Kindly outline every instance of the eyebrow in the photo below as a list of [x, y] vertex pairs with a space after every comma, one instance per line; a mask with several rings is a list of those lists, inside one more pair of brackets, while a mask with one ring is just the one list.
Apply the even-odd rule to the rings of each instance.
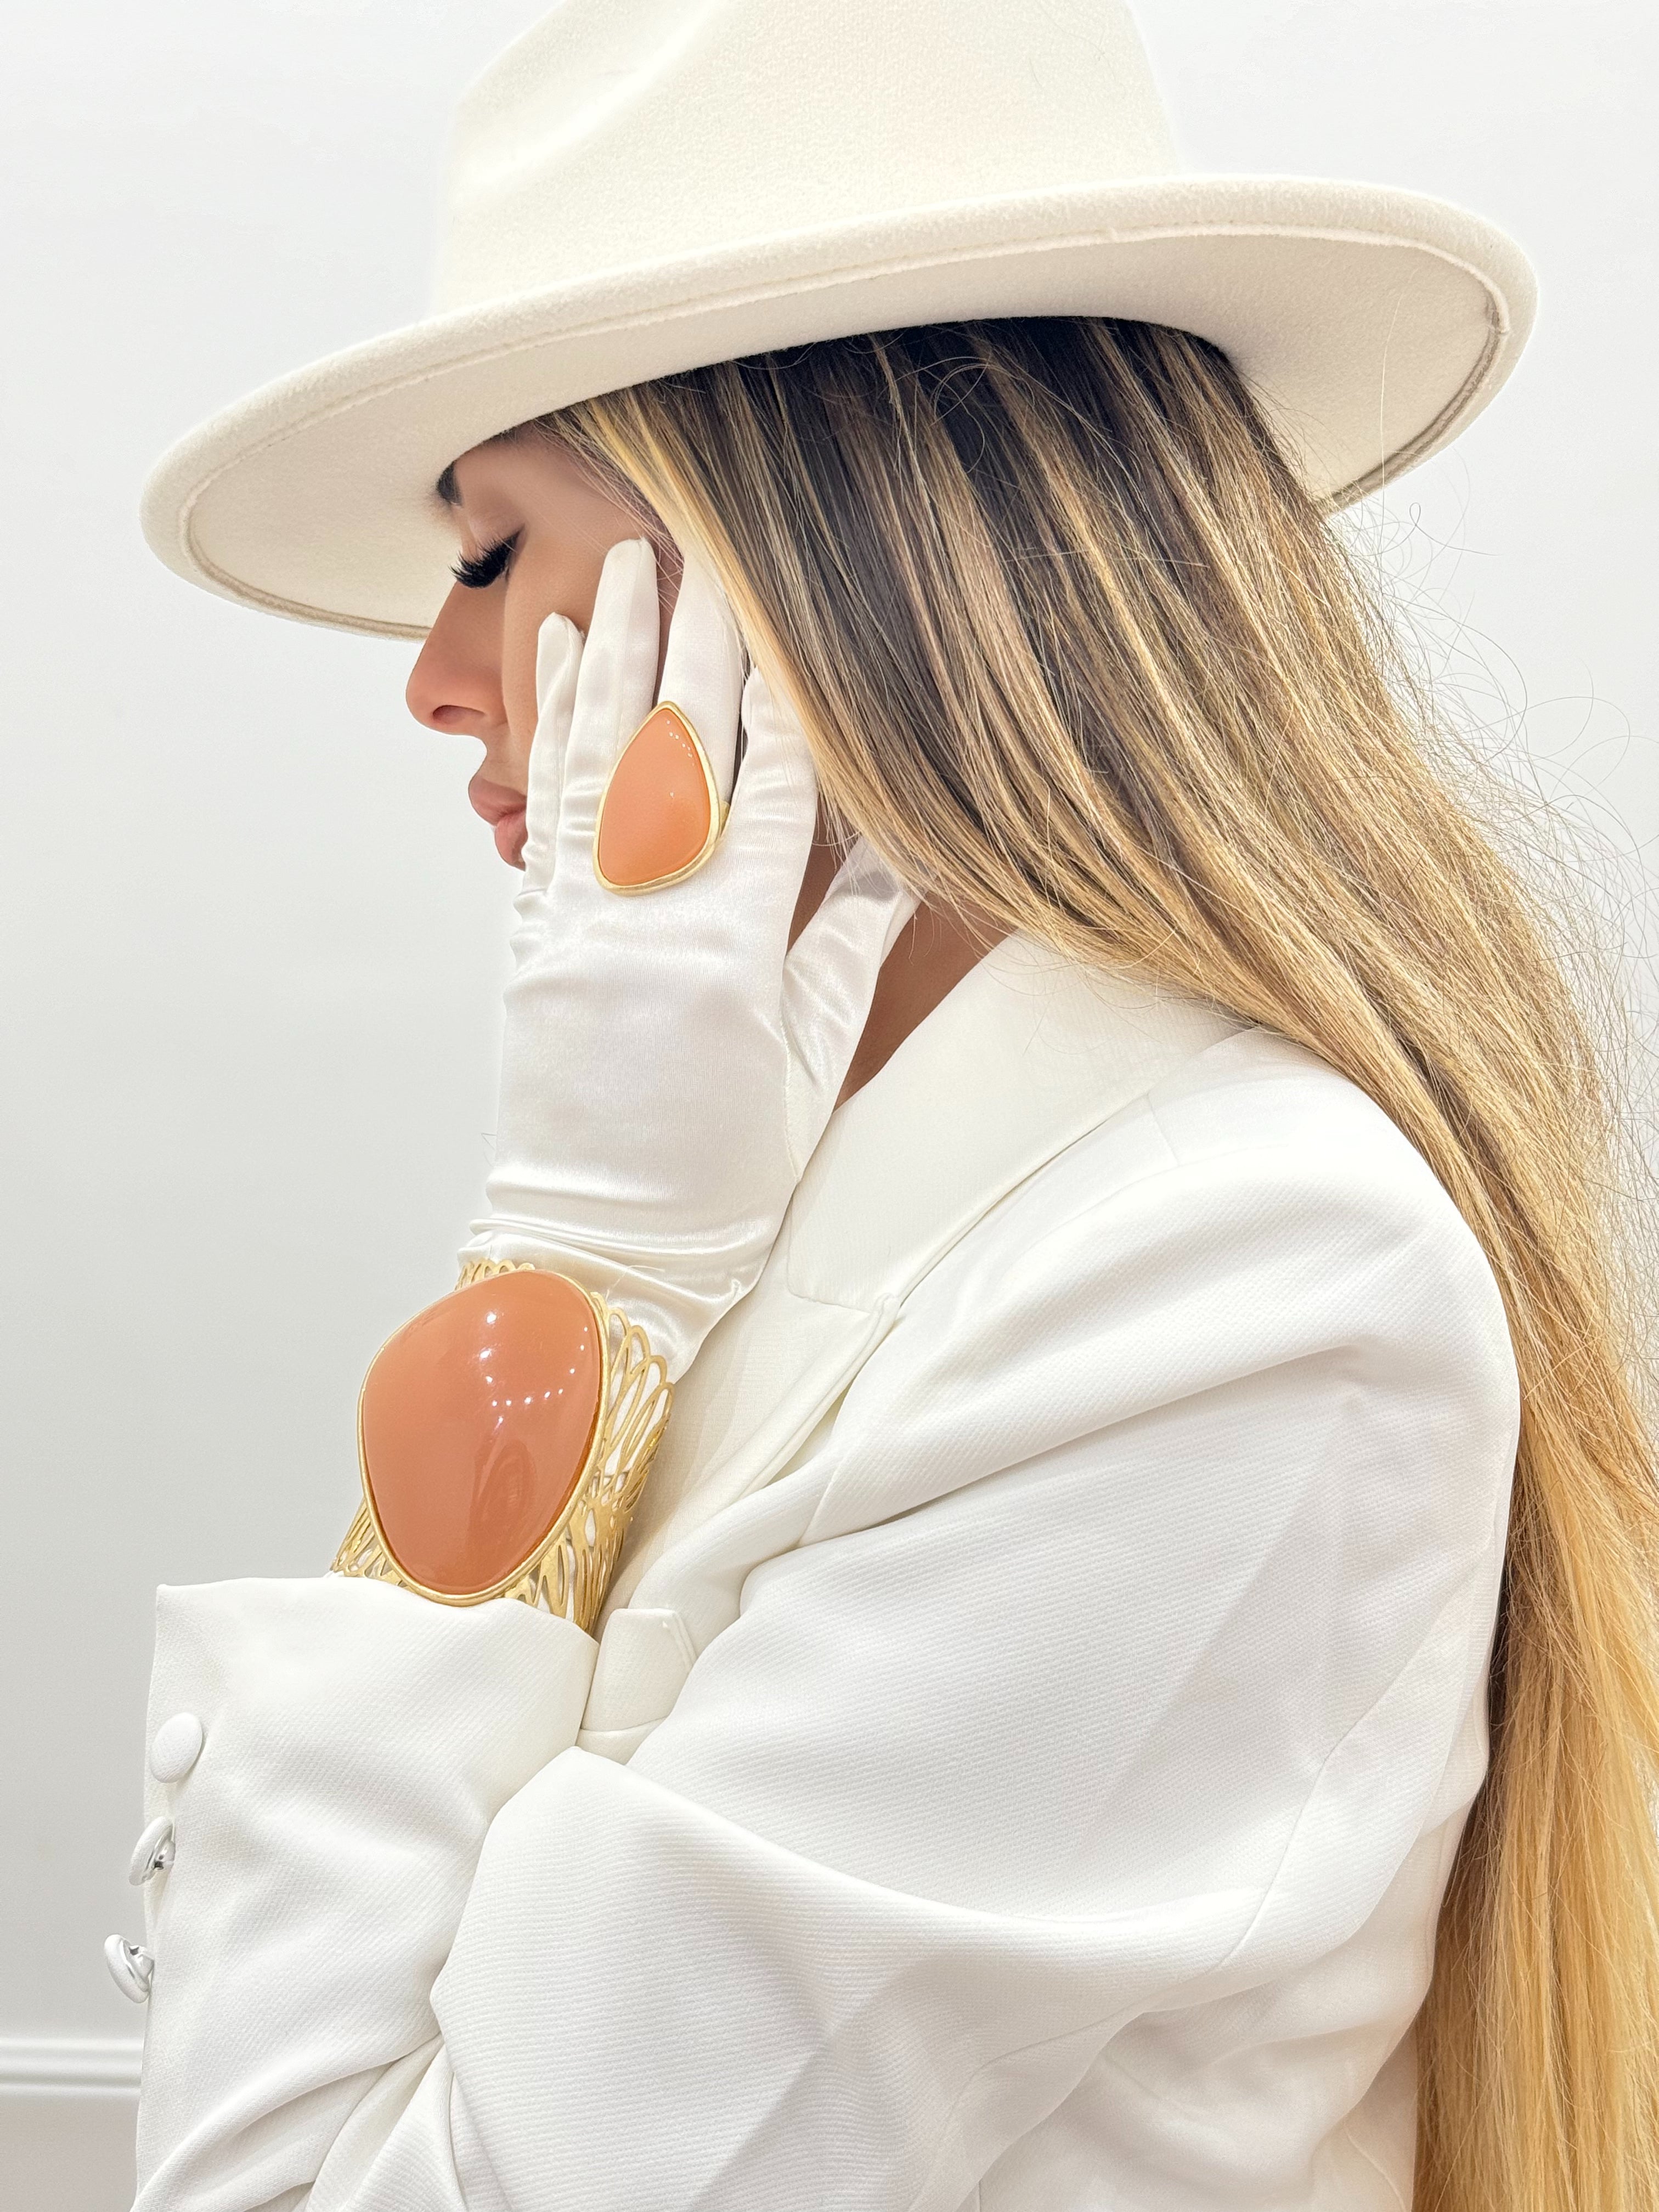
[[444, 469], [436, 481], [434, 488], [437, 497], [447, 506], [453, 507], [460, 506], [462, 502], [460, 491], [455, 475], [453, 465], [450, 464]]

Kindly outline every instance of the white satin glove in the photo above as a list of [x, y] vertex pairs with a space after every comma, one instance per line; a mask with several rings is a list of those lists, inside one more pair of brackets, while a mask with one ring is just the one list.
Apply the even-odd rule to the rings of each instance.
[[[916, 902], [861, 839], [792, 949], [787, 937], [814, 831], [817, 795], [804, 735], [756, 670], [744, 682], [742, 649], [726, 598], [708, 574], [689, 562], [671, 623], [661, 694], [684, 711], [702, 742], [730, 812], [712, 856], [698, 872], [666, 888], [623, 896], [600, 884], [592, 860], [596, 816], [612, 765], [653, 705], [660, 627], [654, 556], [640, 539], [608, 554], [587, 640], [557, 615], [542, 625], [538, 669], [539, 720], [530, 759], [524, 887], [517, 900], [494, 1165], [485, 1184], [489, 1210], [461, 1256], [528, 1261], [563, 1273], [640, 1322], [678, 1380], [716, 1322], [754, 1285], [836, 1101], [866, 1018], [880, 964]], [[747, 745], [733, 788], [740, 716]]]

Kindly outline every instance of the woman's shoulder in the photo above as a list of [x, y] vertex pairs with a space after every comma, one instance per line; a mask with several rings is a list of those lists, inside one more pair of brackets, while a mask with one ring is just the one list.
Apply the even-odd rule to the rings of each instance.
[[[1054, 1099], [1063, 1092], [1076, 1116], [1075, 1127], [1030, 1180], [1029, 1194], [1067, 1209], [1156, 1180], [1162, 1200], [1173, 1203], [1181, 1188], [1277, 1183], [1296, 1214], [1298, 1188], [1334, 1201], [1413, 1214], [1422, 1232], [1468, 1249], [1475, 1240], [1428, 1164], [1381, 1105], [1318, 1054], [1185, 990], [1115, 969], [1091, 970], [1024, 938], [1009, 939], [981, 964], [980, 997], [963, 991], [960, 1018], [973, 1040], [975, 1082], [1011, 1114], [1055, 1118]], [[977, 1110], [977, 1097], [956, 1098], [953, 1116]], [[1022, 1193], [997, 1213], [1018, 1214]]]
[[1500, 1291], [1480, 1242], [1424, 1157], [1375, 1099], [1316, 1054], [1269, 1030], [1249, 1025], [1190, 1053], [1134, 1100], [1078, 1138], [983, 1223], [975, 1271], [1017, 1289], [1065, 1282], [1103, 1315], [1141, 1306], [1242, 1334], [1270, 1306], [1284, 1319], [1300, 1313], [1314, 1335], [1337, 1330], [1413, 1344], [1476, 1372], [1505, 1401], [1515, 1392], [1513, 1354]]
[[1266, 1028], [1249, 1024], [1189, 1054], [1132, 1103], [1080, 1138], [1069, 1164], [1085, 1186], [1127, 1189], [1143, 1179], [1158, 1181], [1170, 1200], [1183, 1188], [1215, 1194], [1230, 1187], [1278, 1188], [1296, 1218], [1316, 1231], [1327, 1208], [1372, 1212], [1411, 1220], [1414, 1232], [1479, 1253], [1479, 1242], [1424, 1156], [1375, 1098], [1316, 1054]]

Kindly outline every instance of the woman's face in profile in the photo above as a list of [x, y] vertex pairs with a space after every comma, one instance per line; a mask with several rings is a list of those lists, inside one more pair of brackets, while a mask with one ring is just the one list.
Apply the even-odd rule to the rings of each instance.
[[[549, 440], [525, 437], [484, 443], [460, 456], [452, 471], [458, 497], [452, 508], [463, 571], [473, 579], [453, 586], [416, 661], [405, 693], [410, 711], [425, 726], [478, 738], [485, 754], [468, 787], [471, 805], [491, 827], [501, 858], [520, 866], [525, 839], [524, 796], [537, 713], [535, 676], [538, 629], [547, 615], [557, 611], [585, 632], [592, 617], [604, 557], [613, 544], [642, 534], [640, 520], [596, 487], [566, 450]], [[659, 563], [659, 587], [665, 633], [678, 583]]]

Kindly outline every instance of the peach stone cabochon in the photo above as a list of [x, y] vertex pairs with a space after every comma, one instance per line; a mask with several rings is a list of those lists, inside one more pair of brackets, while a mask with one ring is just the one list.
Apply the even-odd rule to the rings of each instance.
[[433, 1591], [459, 1597], [489, 1589], [526, 1564], [550, 1534], [574, 1492], [591, 1447], [603, 1389], [603, 1353], [594, 1310], [574, 1285], [550, 1273], [521, 1270], [486, 1279], [435, 1302], [401, 1328], [378, 1353], [363, 1383], [359, 1422], [365, 1481], [386, 1546], [404, 1574]]
[[713, 818], [709, 784], [700, 747], [678, 710], [665, 703], [657, 707], [641, 726], [617, 762], [602, 801], [595, 849], [596, 862], [605, 882], [626, 888], [638, 888], [689, 868], [708, 844]]

